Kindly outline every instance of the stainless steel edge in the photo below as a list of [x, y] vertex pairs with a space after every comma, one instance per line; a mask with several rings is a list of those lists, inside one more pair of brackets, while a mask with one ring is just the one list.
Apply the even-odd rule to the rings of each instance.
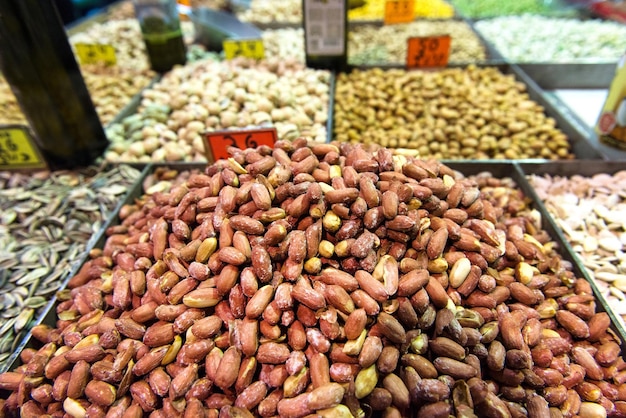
[[590, 88], [601, 89], [608, 88], [614, 75], [617, 59], [613, 62], [583, 62], [561, 63], [516, 63], [519, 67], [544, 89], [571, 89]]
[[[466, 176], [474, 175], [487, 171], [497, 178], [510, 177], [516, 182], [517, 186], [531, 201], [532, 207], [540, 212], [542, 221], [542, 227], [558, 246], [557, 250], [561, 256], [572, 264], [572, 270], [577, 278], [583, 278], [589, 282], [596, 298], [600, 309], [609, 315], [613, 330], [621, 340], [622, 349], [626, 351], [626, 329], [624, 323], [619, 316], [615, 314], [595, 283], [587, 274], [577, 254], [573, 251], [566, 238], [561, 231], [526, 178], [526, 170], [536, 169], [542, 172], [550, 172], [552, 167], [556, 172], [575, 171], [576, 166], [590, 165], [584, 161], [564, 162], [551, 162], [543, 164], [520, 163], [516, 161], [464, 162], [454, 161], [442, 161], [447, 165]], [[571, 169], [559, 168], [560, 164], [566, 167], [569, 163]], [[617, 164], [613, 168], [617, 170]], [[622, 165], [626, 168], [626, 164]]]

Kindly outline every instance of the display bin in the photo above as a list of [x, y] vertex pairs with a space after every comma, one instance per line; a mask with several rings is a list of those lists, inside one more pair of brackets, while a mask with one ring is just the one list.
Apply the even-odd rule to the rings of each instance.
[[583, 278], [589, 282], [598, 301], [598, 309], [607, 312], [611, 319], [613, 329], [621, 339], [622, 351], [626, 350], [626, 327], [623, 320], [611, 308], [593, 279], [589, 277], [579, 258], [572, 248], [558, 225], [526, 178], [527, 174], [571, 175], [576, 174], [586, 175], [585, 173], [593, 174], [601, 172], [612, 173], [626, 168], [626, 164], [618, 164], [603, 162], [596, 166], [588, 162], [572, 161], [539, 163], [521, 162], [465, 162], [445, 161], [447, 165], [465, 175], [472, 175], [487, 171], [497, 178], [510, 177], [515, 181], [518, 187], [532, 202], [533, 207], [541, 213], [542, 227], [558, 245], [558, 251], [564, 259], [571, 262], [576, 277]]
[[[530, 175], [536, 175], [541, 176], [545, 175], [567, 177], [578, 176], [589, 177], [599, 174], [607, 174], [611, 175], [626, 169], [626, 162], [606, 161], [596, 164], [575, 160], [577, 161], [554, 162], [550, 162], [543, 164], [520, 162], [517, 166], [525, 178]], [[547, 210], [536, 193], [533, 187], [528, 182], [529, 190], [528, 195], [533, 199], [542, 210], [542, 216], [545, 218], [546, 228], [552, 236], [558, 236], [560, 241], [564, 242], [564, 249], [568, 254], [569, 258], [576, 261], [575, 265], [578, 267], [583, 266], [581, 257], [572, 248], [569, 241], [563, 232], [561, 227], [557, 224], [554, 218]], [[595, 293], [599, 294], [600, 290], [595, 280], [586, 268], [582, 268], [577, 273], [591, 283]], [[626, 325], [620, 316], [608, 309], [607, 311], [611, 316], [613, 322], [617, 323], [622, 330], [626, 329]], [[622, 333], [622, 341], [626, 333]]]
[[[554, 224], [524, 176], [524, 172], [516, 162], [506, 161], [475, 162], [443, 161], [448, 166], [465, 176], [470, 176], [489, 171], [494, 178], [511, 178], [525, 195], [532, 200], [531, 206], [541, 212], [542, 228], [546, 230], [552, 239], [556, 243], [559, 254], [566, 260], [572, 263], [572, 270], [577, 277], [589, 279], [584, 274], [584, 269], [580, 267], [579, 261], [573, 254], [560, 231]], [[152, 164], [145, 167], [141, 177], [127, 194], [107, 223], [94, 239], [93, 248], [103, 248], [106, 239], [105, 232], [108, 227], [119, 224], [119, 210], [124, 204], [129, 203], [143, 195], [143, 188], [144, 180], [158, 168], [167, 167], [181, 172], [195, 169], [202, 170], [207, 164], [195, 163], [177, 163], [173, 164]], [[626, 341], [626, 332], [622, 324], [613, 313], [596, 286], [591, 285], [597, 300], [597, 311], [606, 311], [612, 319], [611, 328], [620, 340], [623, 352], [625, 352], [624, 341]], [[9, 366], [4, 371], [13, 370], [21, 364], [20, 353], [26, 348], [38, 349], [43, 345], [29, 333], [6, 364]], [[57, 317], [56, 311], [57, 301], [55, 297], [47, 306], [45, 311], [37, 319], [37, 324], [45, 324], [55, 328]], [[78, 269], [68, 275], [63, 285], [65, 289], [69, 280]], [[558, 164], [549, 164], [544, 167], [563, 167]], [[0, 396], [6, 396], [6, 392], [0, 391]], [[563, 169], [555, 168], [557, 172]]]
[[600, 154], [603, 159], [610, 160], [626, 160], [626, 149], [617, 148], [600, 141], [599, 136], [594, 126], [590, 126], [581, 119], [579, 115], [572, 110], [568, 105], [564, 103], [558, 95], [551, 92], [545, 92], [544, 94], [546, 101], [550, 102], [555, 110], [577, 130], [585, 137]]
[[[458, 17], [447, 19], [431, 19], [423, 18], [417, 19], [408, 23], [415, 24], [423, 23], [430, 24], [437, 22], [447, 23], [452, 22], [465, 23], [480, 42], [486, 53], [486, 59], [481, 61], [472, 61], [449, 63], [448, 66], [454, 66], [467, 65], [473, 63], [479, 65], [496, 65], [505, 63], [505, 60], [500, 53], [477, 32], [469, 20]], [[351, 32], [358, 27], [368, 26], [376, 28], [381, 28], [385, 26], [383, 20], [377, 20], [373, 21], [351, 21], [348, 23], [349, 37]], [[397, 67], [405, 64], [405, 58], [400, 62], [394, 62], [383, 64], [354, 64], [354, 66], [361, 67], [384, 67], [388, 66]], [[350, 63], [350, 51], [348, 47], [348, 63]]]
[[[494, 65], [484, 64], [475, 64], [479, 67], [495, 67], [505, 74], [513, 75], [517, 81], [522, 82], [526, 87], [529, 98], [536, 102], [543, 107], [546, 115], [556, 120], [556, 127], [560, 129], [568, 138], [571, 145], [571, 149], [576, 159], [584, 160], [601, 159], [608, 159], [608, 155], [601, 153], [597, 150], [598, 142], [593, 140], [588, 131], [584, 131], [579, 124], [576, 119], [572, 119], [556, 106], [543, 89], [516, 65], [512, 64], [498, 64]], [[364, 69], [379, 68], [386, 69], [403, 68], [405, 67], [395, 65], [381, 66], [364, 66], [351, 66], [350, 69]], [[467, 65], [450, 65], [451, 68], [465, 68]], [[334, 140], [334, 128], [330, 138]], [[426, 71], [438, 71], [436, 69]]]
[[[145, 178], [148, 171], [148, 166], [144, 165], [143, 167], [135, 166], [135, 168], [142, 170], [141, 174], [133, 186], [129, 188], [123, 198], [118, 204], [105, 221], [101, 229], [92, 236], [85, 246], [84, 250], [73, 264], [72, 269], [63, 274], [59, 279], [62, 283], [59, 287], [59, 291], [67, 287], [67, 282], [79, 271], [81, 266], [87, 261], [90, 251], [94, 248], [100, 248], [104, 245], [106, 228], [119, 222], [118, 213], [124, 204], [132, 202], [134, 198], [141, 194], [141, 179]], [[31, 327], [42, 323], [54, 326], [56, 321], [55, 316], [55, 307], [57, 303], [56, 293], [31, 321]], [[17, 345], [15, 350], [4, 363], [0, 364], [0, 373], [13, 369], [19, 359], [20, 352], [26, 347], [33, 346], [32, 337], [30, 330]]]

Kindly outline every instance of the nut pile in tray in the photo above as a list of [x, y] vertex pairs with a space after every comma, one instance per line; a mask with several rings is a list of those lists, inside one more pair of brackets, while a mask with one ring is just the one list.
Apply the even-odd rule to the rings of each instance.
[[302, 138], [256, 149], [232, 150], [233, 157], [197, 171], [182, 172], [161, 168], [143, 183], [147, 193], [120, 211], [121, 225], [110, 227], [107, 241], [68, 283], [71, 290], [60, 295], [55, 329], [42, 324], [33, 329], [33, 336], [45, 344], [40, 350], [28, 349], [20, 355], [24, 365], [0, 376], [0, 387], [12, 393], [0, 403], [6, 416], [18, 415], [87, 416], [202, 416], [247, 417], [362, 416], [373, 412], [384, 416], [469, 417], [623, 416], [626, 410], [626, 366], [607, 314], [599, 311], [588, 282], [575, 278], [526, 200], [511, 180], [496, 179], [486, 174], [467, 179], [440, 163], [395, 156], [386, 148], [367, 149], [360, 145], [310, 144]]
[[513, 159], [528, 158], [569, 159], [573, 158], [567, 136], [555, 126], [555, 120], [546, 116], [543, 107], [529, 98], [525, 85], [494, 67], [479, 68], [471, 64], [466, 68], [450, 68], [439, 71], [417, 71], [370, 69], [338, 74], [334, 108], [334, 138], [339, 141], [374, 143], [389, 147], [415, 150], [422, 158], [431, 157], [439, 159]]
[[142, 92], [142, 101], [139, 112], [108, 128], [107, 135], [112, 143], [105, 154], [105, 159], [110, 162], [131, 161], [138, 162], [206, 161], [202, 132], [215, 130], [275, 127], [279, 138], [294, 139], [302, 135], [310, 136], [319, 142], [326, 142], [331, 73], [325, 70], [309, 69], [295, 58], [275, 58], [259, 61], [243, 58], [220, 62], [204, 60], [173, 69], [152, 87]]

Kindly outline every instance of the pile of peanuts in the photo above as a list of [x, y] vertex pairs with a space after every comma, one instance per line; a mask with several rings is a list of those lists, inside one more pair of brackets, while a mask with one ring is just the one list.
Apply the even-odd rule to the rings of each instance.
[[[415, 18], [435, 18], [439, 19], [452, 18], [454, 15], [454, 9], [450, 4], [443, 0], [421, 0], [414, 3]], [[348, 20], [380, 20], [384, 18], [386, 0], [366, 0], [363, 6], [348, 10]]]
[[480, 62], [486, 59], [485, 48], [478, 37], [466, 22], [453, 20], [445, 20], [443, 21], [421, 21], [404, 24], [388, 25], [383, 26], [373, 25], [361, 25], [355, 26], [349, 31], [348, 48], [348, 59], [350, 63], [356, 65], [397, 64], [406, 62], [407, 50], [407, 41], [408, 37], [425, 36], [450, 35], [451, 39], [449, 63], [456, 63]]
[[529, 98], [524, 84], [516, 81], [513, 75], [505, 75], [496, 68], [479, 68], [471, 65], [466, 68], [452, 68], [432, 72], [376, 69], [368, 70], [356, 70], [338, 75], [334, 111], [334, 140], [377, 144], [385, 146], [417, 150], [420, 156], [441, 159], [506, 159], [535, 158], [558, 159], [573, 158], [567, 136], [555, 127], [556, 121], [545, 115], [541, 106]]
[[206, 161], [202, 133], [206, 131], [275, 126], [280, 138], [294, 139], [301, 135], [312, 136], [316, 142], [326, 142], [330, 83], [330, 72], [309, 69], [293, 58], [275, 58], [262, 61], [239, 58], [234, 60], [220, 62], [206, 60], [173, 69], [151, 88], [144, 91], [140, 114], [149, 112], [151, 116], [144, 118], [140, 116], [127, 126], [112, 126], [109, 130], [110, 148], [105, 154], [105, 159], [110, 162], [127, 161]]
[[22, 365], [0, 376], [0, 388], [11, 393], [0, 405], [5, 416], [49, 416], [254, 417], [355, 417], [368, 415], [434, 417], [623, 417], [626, 413], [626, 365], [607, 313], [596, 311], [596, 300], [587, 281], [574, 277], [514, 182], [484, 173], [467, 179], [439, 162], [394, 157], [389, 149], [345, 144], [314, 144], [303, 138], [275, 143], [275, 148], [231, 149], [231, 156], [201, 170], [182, 172], [161, 168], [143, 182], [146, 194], [120, 210], [121, 224], [108, 228], [106, 242], [69, 282], [69, 289], [59, 295], [56, 326], [37, 325], [31, 333], [44, 347], [21, 352]]

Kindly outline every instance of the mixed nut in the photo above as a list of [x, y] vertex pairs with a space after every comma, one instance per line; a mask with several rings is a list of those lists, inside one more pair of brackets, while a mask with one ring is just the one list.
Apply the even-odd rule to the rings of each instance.
[[231, 149], [232, 157], [200, 170], [181, 172], [161, 167], [143, 183], [147, 194], [120, 210], [121, 225], [109, 227], [106, 242], [69, 282], [70, 291], [59, 296], [57, 327], [37, 326], [31, 334], [45, 346], [22, 352], [23, 365], [0, 376], [0, 388], [11, 393], [0, 405], [6, 416], [131, 416], [244, 417], [365, 416], [374, 412], [383, 416], [457, 417], [605, 417], [626, 415], [626, 366], [607, 314], [596, 311], [596, 300], [587, 281], [575, 277], [540, 224], [540, 220], [512, 181], [483, 174], [467, 179], [441, 163], [396, 156], [389, 149], [346, 144], [314, 144], [302, 139], [277, 142], [275, 148]]
[[326, 142], [330, 83], [330, 71], [308, 69], [294, 58], [276, 58], [260, 61], [238, 58], [233, 60], [220, 62], [209, 60], [198, 61], [170, 71], [156, 84], [142, 93], [142, 106], [137, 113], [120, 124], [109, 127], [108, 134], [111, 145], [104, 158], [109, 162], [128, 161], [205, 161], [204, 144], [201, 134], [206, 131], [275, 126], [280, 138], [294, 139], [301, 135], [311, 136], [317, 142]]
[[566, 135], [556, 128], [555, 120], [546, 116], [541, 106], [529, 98], [524, 84], [492, 67], [478, 68], [472, 65], [465, 68], [450, 68], [439, 71], [414, 71], [373, 69], [369, 70], [355, 70], [337, 75], [334, 111], [334, 140], [377, 144], [390, 147], [417, 150], [420, 156], [441, 159], [505, 159], [536, 158], [559, 159], [573, 158]]
[[[439, 19], [452, 18], [454, 15], [454, 9], [450, 4], [443, 0], [424, 0], [414, 2], [414, 10], [416, 18], [435, 18]], [[348, 20], [382, 20], [385, 12], [385, 0], [365, 0], [365, 4], [360, 7], [351, 8], [348, 12]]]
[[619, 23], [599, 20], [585, 20], [553, 18], [529, 15], [522, 16], [501, 17], [488, 20], [482, 20], [475, 23], [476, 30], [488, 41], [492, 43], [505, 58], [517, 62], [577, 62], [586, 60], [592, 62], [617, 62], [626, 49], [626, 27]]
[[352, 27], [348, 35], [348, 59], [351, 64], [358, 65], [405, 64], [407, 57], [407, 39], [411, 37], [427, 36], [450, 35], [451, 39], [449, 63], [468, 63], [485, 61], [486, 57], [485, 48], [478, 37], [466, 22], [457, 20], [450, 20], [434, 21], [422, 20], [417, 22], [382, 26], [378, 25], [356, 25]]
[[272, 23], [300, 23], [302, 20], [302, 0], [282, 0], [278, 1], [272, 0], [251, 0], [248, 8], [238, 13], [237, 16], [240, 20], [255, 23], [267, 24]]
[[6, 172], [0, 174], [0, 280], [0, 370], [4, 369], [6, 361], [29, 330], [33, 320], [38, 318], [40, 310], [62, 285], [66, 277], [84, 256], [84, 252], [92, 236], [98, 233], [117, 206], [120, 198], [139, 177], [140, 172], [127, 166], [120, 166], [111, 170], [99, 172], [42, 172], [29, 175]]
[[623, 254], [626, 243], [626, 226], [624, 222], [626, 214], [625, 191], [626, 183], [626, 172], [620, 171], [612, 175], [598, 174], [588, 178], [578, 175], [570, 177], [529, 175], [529, 180], [562, 230], [591, 276], [595, 279], [614, 312], [626, 319], [626, 259]]
[[496, 0], [451, 0], [456, 9], [464, 16], [472, 18], [485, 18], [497, 16], [513, 15], [532, 14], [558, 16], [576, 15], [576, 11], [574, 7], [567, 7], [562, 0], [552, 0], [548, 1], [542, 0], [517, 0], [513, 2], [507, 2]]

